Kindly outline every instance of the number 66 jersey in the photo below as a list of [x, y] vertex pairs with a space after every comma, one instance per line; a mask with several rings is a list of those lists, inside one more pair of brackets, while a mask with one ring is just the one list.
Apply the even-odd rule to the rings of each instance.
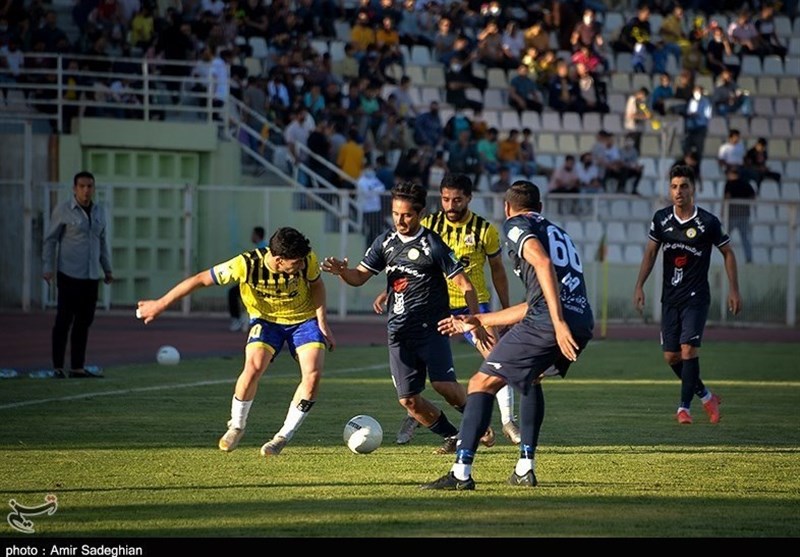
[[588, 299], [581, 258], [570, 236], [561, 228], [534, 211], [511, 217], [505, 221], [503, 229], [509, 256], [513, 264], [515, 273], [522, 281], [525, 287], [528, 309], [524, 320], [539, 324], [552, 321], [534, 267], [525, 260], [523, 254], [523, 247], [526, 241], [533, 238], [540, 242], [544, 250], [549, 256], [555, 269], [560, 288], [560, 299], [565, 319], [574, 335], [591, 338], [594, 325], [593, 313]]

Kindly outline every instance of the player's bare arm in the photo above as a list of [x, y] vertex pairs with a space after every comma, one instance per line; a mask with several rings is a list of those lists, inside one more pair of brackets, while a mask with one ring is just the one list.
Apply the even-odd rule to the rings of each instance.
[[739, 289], [738, 280], [738, 270], [736, 258], [734, 252], [729, 243], [719, 248], [724, 260], [724, 264], [729, 283], [728, 304], [728, 309], [733, 315], [737, 315], [742, 310], [742, 302]]
[[492, 282], [499, 299], [502, 308], [508, 308], [510, 304], [509, 285], [507, 276], [501, 253], [499, 253], [494, 256], [488, 258]]
[[385, 310], [388, 297], [388, 293], [386, 291], [379, 293], [374, 300], [372, 306], [375, 313], [381, 315]]
[[326, 292], [324, 282], [319, 278], [310, 283], [310, 289], [312, 300], [314, 304], [317, 320], [320, 330], [325, 338], [329, 350], [333, 351], [337, 343], [327, 320], [326, 297]]
[[541, 287], [555, 331], [557, 343], [563, 355], [571, 361], [576, 361], [578, 345], [574, 338], [564, 318], [559, 295], [559, 285], [555, 269], [550, 258], [539, 241], [532, 237], [525, 240], [522, 249], [523, 258], [534, 268]]
[[356, 268], [348, 268], [348, 257], [341, 260], [334, 257], [326, 257], [321, 264], [321, 270], [339, 277], [349, 285], [358, 287], [367, 282], [373, 275], [368, 269], [359, 264]]
[[[461, 272], [450, 279], [464, 294], [465, 301], [470, 312], [470, 314], [475, 315], [480, 313], [478, 297], [473, 285], [465, 273]], [[479, 326], [472, 331], [475, 338], [476, 344], [479, 350], [483, 351], [487, 351], [491, 349], [496, 339], [488, 333], [483, 326]]]
[[438, 329], [441, 333], [451, 336], [474, 330], [476, 327], [496, 327], [512, 325], [522, 320], [526, 314], [528, 306], [526, 302], [523, 302], [514, 306], [498, 311], [493, 312], [465, 315], [451, 316], [441, 320], [438, 324]]
[[210, 270], [204, 270], [191, 277], [185, 279], [179, 283], [160, 298], [156, 300], [140, 300], [137, 304], [137, 316], [147, 324], [152, 321], [173, 303], [181, 299], [192, 292], [200, 288], [211, 286], [215, 284]]
[[643, 311], [645, 303], [644, 284], [652, 271], [657, 257], [660, 244], [650, 239], [646, 245], [634, 291], [633, 302], [635, 309], [641, 314]]

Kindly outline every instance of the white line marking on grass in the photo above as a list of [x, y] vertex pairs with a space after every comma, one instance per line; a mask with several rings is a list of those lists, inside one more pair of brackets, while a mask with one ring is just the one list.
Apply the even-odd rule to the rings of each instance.
[[[60, 402], [110, 396], [188, 388], [231, 383], [235, 383], [235, 378], [205, 381], [182, 384], [162, 385], [88, 393], [52, 398], [9, 403], [0, 405], [0, 410]], [[607, 380], [597, 379], [565, 379], [563, 383], [570, 385], [667, 385], [675, 384], [678, 380], [627, 380], [611, 379]], [[756, 381], [716, 380], [715, 385], [739, 386], [746, 385], [750, 386], [789, 387], [800, 387], [800, 381]], [[387, 368], [387, 363], [383, 363], [355, 368], [346, 368], [326, 370], [325, 375], [331, 375], [346, 374]], [[473, 354], [459, 354], [454, 356], [454, 360], [476, 356]], [[559, 379], [547, 380], [542, 384], [548, 385], [562, 383]]]

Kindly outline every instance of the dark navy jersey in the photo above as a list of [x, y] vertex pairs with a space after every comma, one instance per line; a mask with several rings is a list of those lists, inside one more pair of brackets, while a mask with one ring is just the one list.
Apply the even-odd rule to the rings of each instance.
[[446, 280], [464, 271], [453, 252], [435, 232], [421, 226], [414, 238], [404, 243], [396, 231], [387, 231], [377, 237], [369, 248], [360, 264], [375, 274], [386, 271], [388, 294], [388, 329], [390, 339], [400, 336], [408, 337], [436, 331], [438, 321], [450, 315], [448, 290]]
[[708, 276], [712, 250], [713, 246], [721, 247], [731, 242], [728, 234], [724, 232], [718, 218], [700, 207], [696, 207], [693, 216], [683, 223], [675, 216], [673, 207], [669, 206], [656, 212], [650, 225], [649, 238], [661, 245], [663, 258], [663, 286], [661, 302], [668, 305], [697, 304], [710, 304], [710, 291]]
[[526, 297], [528, 309], [525, 319], [552, 321], [534, 267], [524, 259], [523, 252], [524, 243], [531, 238], [538, 240], [554, 265], [560, 286], [560, 296], [564, 317], [574, 335], [590, 337], [594, 326], [593, 312], [588, 300], [581, 259], [573, 241], [566, 232], [537, 213], [532, 212], [512, 217], [505, 221], [503, 228], [509, 255], [513, 263], [515, 274], [520, 277], [526, 289]]

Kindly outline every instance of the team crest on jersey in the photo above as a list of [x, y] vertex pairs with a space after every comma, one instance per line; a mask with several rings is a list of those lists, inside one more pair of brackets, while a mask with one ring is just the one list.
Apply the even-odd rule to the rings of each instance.
[[408, 252], [407, 256], [408, 256], [409, 259], [413, 261], [418, 259], [420, 255], [420, 254], [419, 250], [415, 248], [411, 248]]
[[467, 246], [474, 246], [476, 242], [475, 239], [475, 235], [471, 233], [464, 236], [464, 244]]
[[694, 228], [690, 228], [686, 230], [686, 236], [691, 239], [695, 238], [697, 235], [697, 230]]
[[524, 231], [515, 225], [508, 233], [507, 235], [509, 239], [513, 242], [517, 242]]

